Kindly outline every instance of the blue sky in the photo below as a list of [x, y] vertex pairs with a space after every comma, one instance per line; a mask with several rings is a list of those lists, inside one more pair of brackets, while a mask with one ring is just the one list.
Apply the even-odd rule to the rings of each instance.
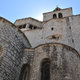
[[37, 19], [42, 20], [42, 13], [51, 11], [55, 9], [57, 5], [61, 8], [65, 8], [72, 7], [73, 9], [73, 14], [80, 14], [80, 0], [0, 0], [0, 16], [5, 18], [14, 23], [16, 19], [19, 19], [28, 17], [32, 17]]

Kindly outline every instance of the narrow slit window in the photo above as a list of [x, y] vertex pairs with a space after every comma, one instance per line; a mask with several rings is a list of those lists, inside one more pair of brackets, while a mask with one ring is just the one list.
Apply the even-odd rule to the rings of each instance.
[[30, 66], [26, 64], [24, 64], [21, 69], [21, 71], [20, 75], [19, 80], [29, 80], [30, 72]]
[[48, 59], [44, 59], [41, 65], [41, 80], [50, 80], [50, 60]]

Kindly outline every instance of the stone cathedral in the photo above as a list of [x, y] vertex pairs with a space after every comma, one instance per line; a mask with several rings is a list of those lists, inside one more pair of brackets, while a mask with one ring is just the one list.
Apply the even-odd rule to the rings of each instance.
[[40, 21], [30, 17], [16, 20], [14, 24], [7, 20], [1, 17], [0, 18], [0, 80], [80, 80], [80, 15], [73, 15], [71, 6], [70, 8], [62, 9], [58, 7], [57, 6], [54, 10], [49, 12], [43, 13], [43, 21]]

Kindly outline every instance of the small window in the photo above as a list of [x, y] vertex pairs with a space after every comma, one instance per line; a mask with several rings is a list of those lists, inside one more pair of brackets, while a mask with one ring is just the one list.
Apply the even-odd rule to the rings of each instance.
[[71, 29], [71, 27], [68, 28]]
[[63, 16], [62, 13], [59, 13], [58, 16], [60, 18], [64, 17]]
[[53, 18], [57, 18], [57, 15], [55, 14], [53, 14]]
[[29, 27], [29, 29], [32, 29], [33, 27], [34, 26], [30, 24]]
[[38, 28], [36, 27], [38, 26], [34, 26], [34, 29]]
[[37, 29], [37, 26], [35, 26], [31, 24], [29, 24], [29, 29]]
[[25, 28], [26, 28], [26, 24], [22, 25], [19, 26], [20, 29]]
[[24, 23], [23, 28], [26, 28], [26, 24], [25, 25]]
[[20, 29], [22, 29], [22, 26], [19, 26]]
[[54, 30], [53, 26], [51, 29], [52, 30]]

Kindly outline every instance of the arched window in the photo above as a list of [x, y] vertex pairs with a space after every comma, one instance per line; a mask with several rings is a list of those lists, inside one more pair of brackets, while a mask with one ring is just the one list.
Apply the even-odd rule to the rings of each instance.
[[55, 14], [53, 14], [53, 18], [57, 18], [57, 15]]
[[21, 71], [20, 75], [19, 80], [29, 80], [30, 70], [30, 66], [28, 64], [24, 64], [21, 69]]
[[49, 59], [45, 59], [42, 61], [41, 68], [41, 80], [50, 80], [50, 60]]
[[63, 17], [62, 13], [58, 13], [58, 17], [61, 18]]

